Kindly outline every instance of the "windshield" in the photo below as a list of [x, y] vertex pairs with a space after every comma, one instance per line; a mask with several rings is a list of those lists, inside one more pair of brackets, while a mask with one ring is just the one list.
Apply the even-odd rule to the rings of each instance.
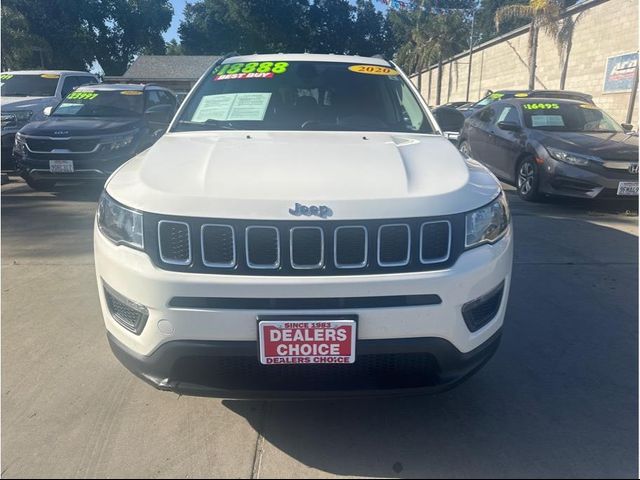
[[83, 88], [70, 93], [56, 108], [52, 113], [53, 116], [98, 117], [140, 116], [143, 111], [143, 92], [139, 90], [94, 90]]
[[545, 102], [532, 102], [521, 105], [527, 127], [530, 128], [551, 131], [584, 132], [619, 132], [623, 131], [620, 125], [603, 111], [591, 104], [556, 102], [549, 103]]
[[483, 107], [495, 102], [501, 99], [506, 95], [503, 93], [495, 92], [497, 93], [492, 93], [488, 95], [471, 106], [474, 108], [479, 107]]
[[200, 85], [177, 121], [174, 131], [232, 129], [263, 130], [367, 131], [433, 133], [433, 128], [412, 92], [395, 69], [381, 66], [326, 62], [252, 62], [248, 63], [224, 63], [216, 68], [215, 72]]
[[0, 95], [4, 97], [14, 96], [15, 97], [43, 97], [54, 96], [60, 76], [55, 74], [43, 74], [39, 75], [31, 74], [12, 74], [2, 73], [0, 76]]

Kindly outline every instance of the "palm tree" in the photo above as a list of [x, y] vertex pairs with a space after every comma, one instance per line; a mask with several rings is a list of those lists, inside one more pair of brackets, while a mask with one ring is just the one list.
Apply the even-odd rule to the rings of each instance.
[[572, 42], [573, 34], [576, 25], [581, 18], [585, 11], [576, 14], [575, 19], [571, 14], [562, 19], [561, 24], [556, 37], [556, 42], [560, 59], [561, 76], [560, 77], [560, 90], [564, 90], [568, 68], [569, 58], [572, 47]]
[[529, 31], [528, 43], [529, 69], [529, 89], [535, 89], [535, 79], [538, 37], [541, 28], [557, 42], [559, 29], [559, 19], [565, 5], [564, 0], [529, 0], [527, 4], [521, 4], [507, 5], [499, 8], [495, 14], [495, 22], [497, 30], [500, 30], [500, 24], [508, 20], [518, 18], [526, 18], [531, 20]]
[[443, 68], [443, 60], [463, 50], [466, 46], [466, 37], [464, 33], [468, 27], [463, 14], [458, 11], [450, 11], [437, 13], [433, 12], [428, 16], [429, 9], [424, 7], [398, 15], [396, 22], [402, 21], [404, 29], [404, 42], [396, 54], [396, 60], [404, 69], [412, 73], [420, 72], [434, 62], [438, 63], [438, 71], [436, 87], [436, 105], [440, 104], [441, 99]]

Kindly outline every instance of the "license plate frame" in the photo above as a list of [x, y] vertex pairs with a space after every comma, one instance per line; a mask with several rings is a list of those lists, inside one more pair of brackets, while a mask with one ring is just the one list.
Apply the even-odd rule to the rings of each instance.
[[49, 160], [49, 169], [50, 173], [74, 173], [74, 160]]
[[[299, 365], [348, 365], [356, 362], [356, 349], [358, 329], [358, 315], [258, 315], [257, 320], [257, 359], [260, 364], [268, 366]], [[350, 334], [346, 340], [331, 342], [339, 345], [339, 355], [325, 354], [321, 356], [316, 349], [315, 353], [294, 355], [272, 355], [271, 342], [266, 342], [265, 332], [279, 326], [283, 330], [293, 331], [298, 330], [303, 330], [303, 335], [310, 335], [305, 331], [346, 329]], [[301, 342], [293, 339], [288, 342], [274, 342], [280, 344], [284, 343], [293, 344]], [[318, 343], [317, 348], [321, 345], [330, 345], [327, 341]], [[301, 328], [308, 323], [314, 328]], [[316, 341], [306, 342], [302, 339], [303, 343], [310, 344]], [[348, 344], [348, 350], [344, 349]]]
[[617, 194], [619, 196], [638, 196], [639, 188], [639, 182], [622, 181], [618, 183]]

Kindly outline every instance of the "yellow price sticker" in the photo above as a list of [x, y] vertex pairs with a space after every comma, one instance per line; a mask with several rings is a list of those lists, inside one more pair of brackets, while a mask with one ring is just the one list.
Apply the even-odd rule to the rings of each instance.
[[121, 96], [122, 95], [134, 96], [137, 95], [142, 95], [143, 92], [142, 91], [130, 90], [120, 91]]
[[399, 74], [397, 70], [390, 68], [381, 66], [369, 65], [353, 65], [348, 67], [349, 70], [358, 73], [368, 74], [375, 75], [384, 75], [391, 76]]
[[0, 80], [7, 80], [12, 78], [14, 76], [11, 74], [1, 74], [0, 76]]
[[60, 78], [60, 75], [54, 74], [44, 74], [40, 75], [41, 78], [50, 79], [56, 79]]
[[517, 93], [513, 96], [520, 98], [527, 97], [530, 95], [527, 93], [526, 93], [522, 92], [524, 93]]

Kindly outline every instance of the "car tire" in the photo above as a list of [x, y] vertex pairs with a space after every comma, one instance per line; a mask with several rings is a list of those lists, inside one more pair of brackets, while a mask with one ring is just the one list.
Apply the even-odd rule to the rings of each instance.
[[539, 187], [539, 169], [533, 157], [524, 157], [518, 164], [516, 174], [516, 186], [518, 194], [523, 200], [532, 202], [540, 200]]
[[53, 190], [57, 182], [53, 180], [36, 180], [29, 176], [23, 176], [24, 179], [28, 186], [34, 190], [39, 191], [49, 191]]
[[466, 140], [463, 140], [460, 144], [459, 149], [463, 154], [469, 157], [471, 157], [471, 150], [469, 144]]

